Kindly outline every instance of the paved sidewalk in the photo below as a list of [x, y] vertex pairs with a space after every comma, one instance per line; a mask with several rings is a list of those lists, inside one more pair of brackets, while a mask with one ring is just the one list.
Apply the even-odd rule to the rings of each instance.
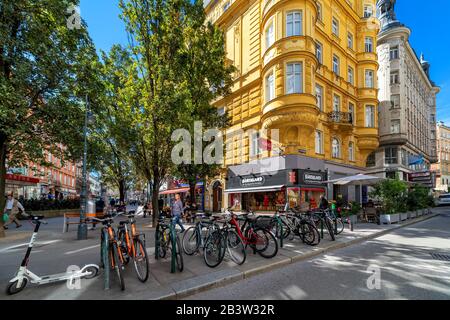
[[[135, 275], [133, 266], [129, 265], [125, 271], [126, 291], [120, 292], [115, 274], [111, 273], [111, 289], [104, 291], [103, 286], [103, 271], [97, 278], [89, 280], [82, 280], [80, 290], [69, 290], [65, 283], [47, 285], [33, 288], [31, 284], [22, 292], [12, 297], [4, 295], [4, 290], [0, 291], [0, 299], [178, 299], [215, 287], [223, 285], [302, 260], [376, 237], [398, 228], [427, 219], [439, 214], [440, 210], [436, 209], [433, 214], [391, 225], [357, 224], [353, 232], [349, 231], [347, 224], [345, 230], [342, 234], [337, 236], [336, 241], [330, 241], [328, 235], [324, 232], [325, 237], [318, 246], [313, 247], [302, 244], [299, 239], [284, 242], [284, 247], [280, 249], [277, 256], [272, 259], [265, 259], [247, 250], [247, 260], [242, 266], [238, 266], [231, 261], [227, 260], [213, 270], [204, 263], [202, 255], [184, 256], [185, 268], [183, 272], [170, 273], [170, 259], [154, 260], [154, 229], [148, 228], [148, 220], [139, 222], [139, 227], [146, 235], [148, 251], [150, 258], [150, 277], [146, 283], [140, 283]], [[63, 235], [51, 232], [39, 236], [38, 242], [30, 260], [30, 269], [37, 274], [42, 274], [62, 272], [70, 265], [81, 265], [99, 262], [99, 231], [90, 231], [88, 241], [73, 241], [77, 230], [73, 230]], [[7, 244], [0, 240], [0, 286], [5, 287], [17, 268], [25, 251], [24, 240], [19, 243], [13, 241]]]

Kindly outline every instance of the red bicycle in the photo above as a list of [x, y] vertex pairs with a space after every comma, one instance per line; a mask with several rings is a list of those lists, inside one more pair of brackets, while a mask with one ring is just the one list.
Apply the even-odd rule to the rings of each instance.
[[[249, 246], [253, 249], [254, 253], [257, 253], [265, 258], [273, 258], [278, 252], [278, 243], [274, 235], [270, 230], [272, 226], [272, 219], [268, 217], [259, 217], [249, 213], [238, 216], [229, 209], [226, 212], [227, 218], [227, 222], [236, 232], [238, 236], [242, 241], [245, 246], [245, 250]], [[243, 225], [239, 225], [239, 221], [243, 221]], [[226, 241], [227, 245], [230, 241]]]

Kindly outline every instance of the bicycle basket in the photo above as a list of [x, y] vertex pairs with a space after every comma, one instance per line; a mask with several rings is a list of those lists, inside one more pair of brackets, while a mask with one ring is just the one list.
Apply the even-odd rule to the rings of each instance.
[[271, 229], [274, 224], [272, 217], [259, 216], [255, 221], [255, 222], [254, 226], [257, 228], [267, 229]]

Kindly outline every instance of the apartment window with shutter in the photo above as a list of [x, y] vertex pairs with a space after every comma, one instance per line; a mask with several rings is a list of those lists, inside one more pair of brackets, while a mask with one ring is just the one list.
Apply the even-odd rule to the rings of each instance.
[[340, 158], [340, 143], [338, 139], [337, 138], [333, 138], [332, 141], [332, 157], [335, 158]]
[[348, 48], [353, 49], [353, 35], [350, 33], [348, 33], [347, 40], [348, 44]]
[[353, 142], [349, 142], [349, 161], [354, 161], [354, 144]]
[[348, 67], [348, 82], [353, 85], [354, 85], [354, 71], [352, 67]]
[[333, 98], [333, 111], [338, 112], [340, 111], [340, 97], [338, 95], [334, 95]]
[[317, 130], [316, 129], [315, 136], [315, 153], [318, 154], [323, 154], [323, 134], [321, 131]]
[[[399, 58], [399, 51], [398, 46], [396, 46], [391, 48], [390, 49], [390, 60], [394, 60]], [[409, 75], [409, 72], [408, 73]]]
[[370, 5], [365, 5], [364, 8], [364, 18], [368, 18], [372, 17], [373, 13], [373, 7]]
[[365, 52], [368, 53], [372, 53], [373, 51], [373, 38], [369, 37], [366, 37], [365, 40]]

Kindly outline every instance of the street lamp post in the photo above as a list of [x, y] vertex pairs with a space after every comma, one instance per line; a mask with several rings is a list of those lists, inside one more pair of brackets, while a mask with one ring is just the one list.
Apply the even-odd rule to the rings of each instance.
[[80, 205], [81, 209], [80, 214], [80, 222], [78, 228], [78, 240], [87, 240], [87, 232], [88, 230], [86, 222], [87, 198], [87, 180], [86, 182], [87, 176], [87, 132], [88, 128], [89, 108], [89, 104], [88, 97], [86, 94], [86, 107], [84, 129], [83, 133], [84, 143], [83, 161], [82, 178], [81, 202]]

